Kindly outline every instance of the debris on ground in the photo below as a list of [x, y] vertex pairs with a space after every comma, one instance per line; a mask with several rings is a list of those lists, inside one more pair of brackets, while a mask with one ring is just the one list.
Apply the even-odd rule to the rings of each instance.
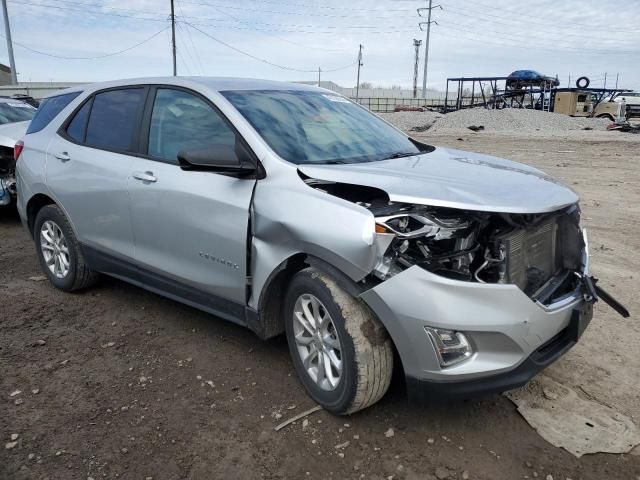
[[556, 447], [561, 447], [578, 457], [592, 453], [627, 453], [640, 444], [640, 428], [628, 417], [608, 406], [594, 400], [581, 398], [573, 389], [561, 384], [542, 374], [521, 389], [512, 391], [505, 394], [517, 407], [518, 411], [525, 419], [543, 438]]
[[298, 420], [306, 417], [322, 409], [323, 408], [318, 405], [301, 413], [283, 422], [275, 427], [273, 430], [278, 431], [292, 423]]

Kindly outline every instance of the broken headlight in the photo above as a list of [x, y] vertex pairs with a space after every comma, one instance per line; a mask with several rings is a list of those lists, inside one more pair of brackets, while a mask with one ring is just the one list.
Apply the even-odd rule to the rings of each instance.
[[472, 222], [462, 217], [459, 211], [438, 211], [422, 206], [405, 206], [400, 208], [396, 206], [396, 211], [389, 214], [377, 215], [375, 219], [376, 243], [378, 247], [378, 261], [373, 274], [384, 280], [413, 265], [429, 266], [434, 265], [439, 269], [462, 270], [464, 275], [469, 273], [468, 266], [472, 259], [466, 251], [475, 245], [475, 231], [472, 227]]

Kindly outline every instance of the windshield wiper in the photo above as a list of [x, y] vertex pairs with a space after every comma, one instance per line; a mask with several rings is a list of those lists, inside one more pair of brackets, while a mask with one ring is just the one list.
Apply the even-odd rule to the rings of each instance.
[[342, 164], [346, 164], [349, 163], [343, 160], [335, 159], [334, 160], [330, 160], [319, 162], [318, 162], [319, 164], [332, 165]]
[[395, 159], [413, 156], [421, 154], [419, 152], [415, 153], [403, 152], [397, 152], [395, 153], [382, 159], [383, 160]]

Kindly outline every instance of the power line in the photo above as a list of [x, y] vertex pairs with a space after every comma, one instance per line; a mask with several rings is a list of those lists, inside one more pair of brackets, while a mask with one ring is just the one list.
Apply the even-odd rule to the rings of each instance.
[[[205, 31], [188, 22], [182, 22], [209, 38], [241, 54], [249, 57], [257, 61], [285, 70], [307, 73], [317, 72], [316, 69], [309, 70], [296, 68], [278, 64], [256, 56], [252, 54], [231, 45], [211, 35]], [[357, 59], [356, 61], [344, 66], [333, 69], [323, 70], [323, 71], [328, 73], [345, 69], [357, 64]]]
[[[390, 18], [389, 16], [373, 16], [368, 13], [363, 13], [359, 15], [349, 14], [343, 14], [339, 15], [322, 13], [308, 12], [279, 11], [258, 9], [251, 7], [251, 12], [261, 13], [265, 13], [311, 17], [340, 18], [345, 18], [352, 19], [357, 16], [365, 16], [368, 18], [377, 18], [381, 19]], [[249, 7], [232, 6], [221, 4], [208, 3], [203, 1], [183, 0], [183, 3], [229, 9], [246, 12]], [[387, 12], [387, 10], [374, 10], [380, 12]]]
[[[297, 33], [312, 34], [327, 34], [336, 35], [336, 31], [299, 30], [266, 29], [262, 29], [259, 31], [266, 32]], [[416, 28], [400, 30], [396, 30], [360, 31], [356, 33], [346, 32], [342, 32], [342, 36], [360, 34], [364, 33], [369, 34], [384, 34], [407, 33], [416, 32]], [[188, 22], [193, 25], [202, 26], [209, 26], [224, 30], [241, 30], [245, 31], [249, 30], [253, 31], [255, 28], [224, 25], [208, 23], [192, 22]]]
[[[566, 30], [569, 25], [565, 24], [549, 21], [550, 16], [540, 17], [542, 16], [531, 15], [527, 12], [526, 18], [522, 19], [517, 18], [513, 18], [510, 20], [522, 23], [539, 25], [548, 27], [552, 27], [556, 26], [566, 31]], [[609, 27], [603, 27], [600, 25], [591, 25], [570, 21], [570, 25], [590, 29], [589, 34], [591, 34], [591, 30], [599, 30], [611, 33], [612, 31], [626, 33], [632, 33], [637, 34], [639, 30], [622, 30], [617, 27], [613, 30]], [[477, 14], [491, 17], [504, 19], [504, 17], [486, 13], [486, 11], [469, 9], [465, 7], [468, 10], [472, 11]], [[482, 3], [474, 0], [474, 4], [488, 9], [491, 11], [496, 11], [496, 6]], [[523, 15], [523, 12], [509, 9], [499, 8], [500, 12], [511, 13], [518, 16]], [[543, 20], [543, 22], [536, 22], [531, 20], [531, 18], [537, 18]], [[447, 6], [447, 11], [451, 8]], [[552, 3], [555, 5], [558, 3], [554, 2]], [[469, 4], [465, 1], [465, 5]]]
[[[342, 49], [328, 49], [320, 47], [309, 46], [300, 44], [281, 37], [274, 34], [268, 31], [261, 30], [253, 26], [249, 23], [229, 13], [214, 7], [219, 12], [237, 22], [241, 24], [246, 25], [249, 29], [265, 33], [269, 36], [290, 44], [303, 48], [308, 49], [314, 49], [328, 51], [345, 51]], [[257, 22], [263, 24], [265, 23], [259, 22]]]
[[[197, 65], [202, 75], [206, 75], [205, 74], [204, 68], [199, 55], [198, 50], [193, 40], [190, 29], [179, 24], [179, 27], [182, 32], [186, 31], [187, 36], [193, 50]], [[179, 1], [177, 1], [178, 8], [180, 12], [184, 15], [184, 11]]]
[[[20, 0], [6, 0], [10, 3], [35, 7], [42, 7], [66, 11], [77, 11], [86, 14], [90, 14], [110, 16], [122, 18], [126, 18], [147, 21], [166, 22], [166, 16], [164, 19], [140, 17], [129, 15], [107, 12], [87, 10], [82, 8], [76, 8], [51, 4], [36, 3]], [[148, 15], [158, 15], [149, 13]]]
[[[168, 26], [155, 33], [144, 40], [124, 49], [114, 52], [95, 56], [81, 57], [75, 57], [52, 54], [35, 49], [19, 42], [13, 41], [14, 44], [19, 46], [22, 48], [38, 54], [58, 59], [73, 60], [85, 60], [100, 59], [118, 55], [134, 49], [148, 42], [171, 27]], [[0, 34], [3, 38], [7, 39], [4, 34]]]
[[353, 11], [376, 12], [397, 12], [410, 13], [414, 11], [411, 9], [385, 9], [387, 8], [379, 9], [363, 8], [343, 7], [329, 6], [325, 5], [309, 4], [303, 4], [291, 2], [282, 1], [278, 0], [252, 0], [252, 3], [255, 2], [271, 4], [280, 5], [296, 6], [306, 8], [325, 9], [337, 11]]
[[[549, 38], [550, 35], [559, 38], [573, 37], [578, 38], [584, 43], [585, 38], [585, 34], [574, 34], [567, 32], [565, 26], [565, 31], [561, 33], [537, 28], [534, 31], [539, 32], [543, 35], [536, 35], [536, 32], [527, 31], [527, 37]], [[478, 12], [473, 14], [469, 14], [451, 7], [447, 7], [445, 12], [457, 16], [461, 16], [466, 18], [470, 18], [477, 22], [486, 22], [486, 20], [480, 19], [476, 15], [484, 15], [488, 17], [509, 20], [504, 18], [482, 12]], [[507, 22], [495, 20], [491, 20], [491, 24], [497, 24], [517, 28], [522, 28], [522, 25], [516, 25]], [[607, 37], [608, 38], [596, 37], [590, 33], [588, 38], [602, 41], [606, 41], [610, 39], [610, 31]], [[533, 22], [517, 19], [512, 19], [512, 22], [520, 22], [531, 23]], [[485, 28], [483, 24], [481, 28]]]
[[[479, 39], [465, 38], [474, 42], [503, 47], [508, 47], [525, 49], [530, 50], [543, 50], [557, 52], [570, 52], [583, 55], [603, 54], [604, 55], [618, 55], [637, 54], [637, 51], [626, 51], [617, 49], [605, 50], [561, 48], [550, 45], [542, 46], [537, 42], [533, 45], [528, 45], [520, 43], [513, 44], [507, 44], [503, 42], [492, 42], [486, 39], [487, 32], [497, 35], [498, 39], [503, 39], [513, 41], [518, 40], [512, 36], [502, 36], [496, 31], [483, 29], [483, 33], [475, 33], [467, 29], [457, 27], [447, 23], [440, 23], [444, 30], [450, 29], [461, 32], [467, 35], [473, 35], [477, 37], [482, 37]], [[453, 38], [460, 38], [459, 35]], [[463, 27], [469, 25], [460, 25]]]

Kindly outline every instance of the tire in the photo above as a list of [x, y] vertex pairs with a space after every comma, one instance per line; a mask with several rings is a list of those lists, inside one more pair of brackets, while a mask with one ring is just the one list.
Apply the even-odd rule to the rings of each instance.
[[[42, 271], [56, 288], [65, 291], [70, 292], [86, 288], [94, 284], [98, 278], [98, 274], [92, 271], [86, 263], [78, 241], [65, 215], [57, 205], [46, 205], [38, 212], [34, 225], [34, 239], [37, 253]], [[46, 240], [52, 236], [43, 234], [42, 229], [49, 231], [48, 227], [54, 230], [59, 229], [62, 236], [56, 252], [64, 252], [66, 246], [66, 273], [62, 272], [63, 266], [58, 273], [54, 272], [61, 263], [54, 262], [51, 268], [51, 257], [45, 258], [46, 252], [52, 252], [51, 243]], [[44, 248], [44, 244], [48, 244], [48, 248]]]
[[[393, 368], [393, 349], [390, 337], [380, 322], [366, 305], [346, 292], [330, 277], [314, 268], [307, 268], [294, 275], [287, 291], [284, 308], [285, 328], [290, 352], [297, 374], [310, 396], [325, 409], [339, 415], [350, 414], [374, 404], [386, 393], [391, 380]], [[304, 312], [300, 308], [308, 299], [311, 312], [324, 313], [326, 328], [324, 338], [331, 342], [331, 346], [324, 345], [319, 339], [303, 328], [302, 324], [298, 319], [295, 312]], [[305, 367], [303, 361], [304, 352], [312, 351], [314, 343], [323, 345], [326, 353], [315, 355], [316, 367], [311, 362]], [[318, 374], [318, 358], [326, 359], [330, 366], [330, 373]], [[341, 362], [341, 371], [337, 381], [334, 374], [339, 372], [331, 360], [338, 358]], [[299, 344], [302, 336], [305, 343], [314, 338], [308, 346]], [[337, 340], [339, 350], [332, 349]], [[313, 297], [318, 301], [314, 308]], [[332, 375], [335, 384], [330, 384]], [[315, 378], [312, 373], [316, 368]]]
[[595, 118], [604, 118], [608, 119], [613, 122], [615, 120], [611, 114], [600, 114]]
[[576, 87], [579, 88], [588, 88], [590, 81], [588, 77], [584, 76], [580, 77], [576, 80]]

